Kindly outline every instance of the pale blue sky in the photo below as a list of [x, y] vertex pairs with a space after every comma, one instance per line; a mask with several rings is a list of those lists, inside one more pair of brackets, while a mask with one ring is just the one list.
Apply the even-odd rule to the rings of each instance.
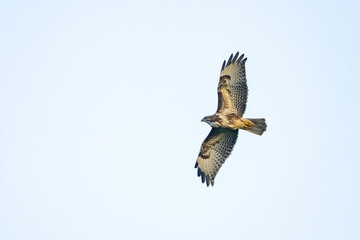
[[[360, 146], [359, 142], [360, 94], [360, 1], [69, 1], [2, 1], [0, 8], [0, 239], [210, 239], [283, 240], [294, 239], [360, 239]], [[201, 144], [211, 128], [200, 121], [203, 116], [214, 113], [217, 106], [216, 90], [222, 61], [237, 51], [246, 55], [249, 92], [248, 106], [245, 117], [266, 117], [269, 128], [262, 137], [241, 131], [234, 151], [220, 171], [213, 187], [207, 188], [196, 175], [194, 165]]]

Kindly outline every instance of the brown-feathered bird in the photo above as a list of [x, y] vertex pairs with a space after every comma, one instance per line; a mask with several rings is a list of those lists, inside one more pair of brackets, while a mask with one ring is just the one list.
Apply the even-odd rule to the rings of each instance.
[[239, 51], [234, 55], [232, 53], [227, 62], [225, 60], [222, 66], [220, 75], [220, 79], [218, 87], [218, 106], [217, 111], [214, 115], [206, 116], [201, 121], [208, 123], [212, 128], [209, 134], [202, 144], [195, 166], [198, 170], [198, 175], [204, 184], [205, 180], [207, 185], [214, 185], [214, 179], [220, 168], [232, 151], [237, 139], [238, 133], [238, 129], [242, 129], [260, 135], [265, 131], [267, 126], [264, 118], [243, 118], [246, 106], [248, 91], [245, 69], [245, 63], [247, 59], [243, 53], [239, 58]]

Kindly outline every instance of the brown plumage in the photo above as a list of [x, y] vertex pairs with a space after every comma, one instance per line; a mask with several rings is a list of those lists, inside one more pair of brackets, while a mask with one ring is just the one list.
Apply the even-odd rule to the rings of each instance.
[[267, 126], [264, 118], [256, 119], [247, 119], [242, 117], [245, 112], [248, 92], [245, 69], [245, 63], [247, 59], [243, 54], [239, 57], [239, 52], [235, 53], [235, 57], [232, 53], [227, 62], [225, 60], [222, 66], [220, 76], [220, 80], [218, 86], [218, 105], [217, 112], [213, 115], [207, 116], [202, 119], [213, 128], [202, 144], [195, 166], [198, 170], [198, 175], [201, 179], [203, 183], [206, 182], [207, 186], [214, 185], [214, 179], [220, 168], [232, 151], [237, 139], [238, 133], [238, 129], [242, 129], [260, 135], [265, 131]]

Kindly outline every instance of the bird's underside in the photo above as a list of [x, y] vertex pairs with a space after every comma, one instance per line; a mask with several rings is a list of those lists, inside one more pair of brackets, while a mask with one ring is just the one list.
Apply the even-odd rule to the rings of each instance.
[[203, 183], [206, 182], [207, 186], [214, 185], [214, 180], [216, 175], [224, 162], [231, 153], [236, 142], [238, 134], [238, 129], [242, 129], [260, 135], [265, 131], [267, 126], [264, 118], [250, 119], [242, 117], [246, 108], [248, 89], [246, 80], [245, 67], [246, 58], [244, 59], [244, 55], [239, 56], [239, 52], [237, 52], [234, 57], [231, 55], [228, 61], [224, 61], [223, 65], [221, 69], [220, 80], [218, 86], [218, 105], [217, 112], [213, 115], [207, 116], [202, 119], [213, 128], [202, 144], [195, 166], [198, 170], [198, 175], [201, 179]]
[[249, 119], [243, 118], [234, 113], [226, 113], [220, 114], [216, 113], [216, 114], [210, 116], [204, 117], [203, 121], [208, 123], [213, 127], [219, 127], [231, 129], [233, 130], [242, 129], [247, 130], [245, 129], [249, 128], [254, 125]]

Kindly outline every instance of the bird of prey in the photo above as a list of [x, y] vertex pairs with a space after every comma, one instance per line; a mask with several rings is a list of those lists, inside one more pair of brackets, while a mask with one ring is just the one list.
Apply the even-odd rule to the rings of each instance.
[[234, 55], [232, 53], [227, 62], [224, 61], [221, 69], [220, 78], [217, 91], [218, 93], [218, 105], [216, 113], [212, 115], [204, 117], [201, 121], [209, 124], [212, 128], [209, 134], [202, 144], [200, 150], [195, 166], [198, 170], [198, 175], [201, 179], [203, 183], [206, 182], [207, 186], [214, 185], [214, 179], [220, 168], [232, 151], [237, 139], [238, 133], [238, 129], [242, 129], [258, 135], [262, 135], [267, 126], [264, 118], [242, 118], [246, 108], [248, 90], [245, 69], [245, 63], [247, 59], [243, 53], [239, 58], [239, 51]]

